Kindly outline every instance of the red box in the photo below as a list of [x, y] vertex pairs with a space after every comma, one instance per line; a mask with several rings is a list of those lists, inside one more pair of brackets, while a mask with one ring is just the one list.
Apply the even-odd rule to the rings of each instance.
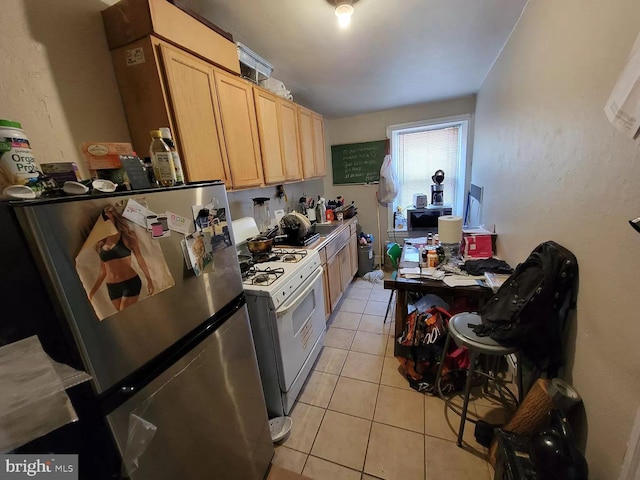
[[464, 256], [474, 258], [490, 258], [494, 253], [492, 235], [465, 235], [463, 238], [463, 252]]

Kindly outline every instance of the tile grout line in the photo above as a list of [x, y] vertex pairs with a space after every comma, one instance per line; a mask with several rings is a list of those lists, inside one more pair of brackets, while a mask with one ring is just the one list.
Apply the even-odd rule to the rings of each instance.
[[327, 409], [323, 409], [323, 412], [321, 420], [315, 435], [313, 441], [309, 450], [309, 453], [306, 454], [306, 456], [302, 471], [306, 468], [306, 465], [308, 461], [309, 456], [311, 456], [311, 453], [315, 444], [318, 435], [323, 422], [326, 415]]
[[[402, 427], [383, 422], [373, 419], [369, 419], [351, 414], [332, 409], [319, 407], [315, 405], [308, 404], [304, 402], [297, 402], [310, 406], [335, 413], [348, 416], [357, 419], [363, 420], [398, 429], [407, 432], [425, 436], [450, 443], [456, 443], [457, 439], [447, 439], [431, 434], [426, 434], [422, 433]], [[282, 445], [287, 448], [306, 455], [311, 455], [310, 453], [306, 453], [300, 450]], [[377, 400], [379, 396], [379, 388], [376, 397], [376, 401], [374, 407], [374, 419], [375, 417], [375, 409], [377, 406]], [[378, 385], [382, 387], [387, 385]], [[315, 436], [314, 438], [314, 444], [315, 442]], [[316, 458], [322, 458], [321, 456]], [[366, 382], [369, 383], [374, 383], [370, 382]], [[324, 420], [324, 413], [323, 418]]]
[[[381, 384], [379, 382], [376, 394], [376, 398], [374, 404], [373, 418], [372, 418], [370, 426], [369, 431], [365, 453], [361, 474], [361, 478], [365, 471], [366, 461], [370, 442], [373, 425], [375, 417], [375, 413], [377, 408], [377, 403], [380, 391]], [[382, 371], [381, 373], [380, 379], [381, 381]], [[384, 364], [383, 367], [384, 369]]]
[[[354, 472], [362, 474], [362, 472], [354, 469], [352, 468], [327, 459], [309, 454], [308, 457], [312, 457], [337, 466], [350, 470]], [[305, 464], [306, 466], [306, 461]]]

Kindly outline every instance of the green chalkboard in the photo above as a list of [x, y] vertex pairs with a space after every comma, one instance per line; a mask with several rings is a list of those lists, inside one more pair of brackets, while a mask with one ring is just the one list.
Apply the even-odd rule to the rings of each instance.
[[332, 158], [333, 184], [358, 184], [378, 182], [380, 171], [387, 149], [387, 140], [338, 145], [333, 145], [331, 149]]

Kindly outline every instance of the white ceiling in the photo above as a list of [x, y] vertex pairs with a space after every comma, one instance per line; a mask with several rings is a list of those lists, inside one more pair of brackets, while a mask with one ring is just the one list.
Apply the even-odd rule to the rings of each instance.
[[373, 111], [476, 93], [516, 23], [527, 0], [358, 0], [351, 24], [346, 30], [338, 27], [333, 6], [325, 0], [188, 0], [188, 6], [233, 35], [235, 41], [240, 41], [274, 65], [273, 77], [283, 81], [294, 96], [294, 100], [332, 118], [337, 118]]

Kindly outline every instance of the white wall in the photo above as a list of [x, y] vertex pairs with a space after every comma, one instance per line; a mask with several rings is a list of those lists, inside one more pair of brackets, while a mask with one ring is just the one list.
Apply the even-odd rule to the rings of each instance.
[[323, 184], [321, 179], [317, 179], [289, 184], [284, 186], [288, 199], [276, 197], [276, 187], [274, 186], [233, 192], [229, 192], [228, 199], [230, 206], [231, 217], [235, 219], [246, 216], [253, 216], [253, 205], [252, 198], [261, 197], [265, 197], [270, 198], [269, 206], [272, 220], [275, 220], [274, 213], [275, 209], [283, 209], [287, 213], [297, 208], [301, 196], [313, 197], [315, 200], [323, 191]]
[[127, 125], [106, 41], [100, 12], [117, 0], [57, 0], [53, 2], [37, 0], [3, 0], [0, 18], [0, 31], [2, 35], [0, 46], [3, 67], [0, 71], [0, 117], [21, 122], [29, 138], [37, 160], [41, 163], [76, 161], [82, 174], [88, 177], [78, 146], [84, 141], [130, 141]]
[[[376, 200], [377, 185], [333, 185], [333, 179], [331, 165], [331, 145], [372, 141], [386, 139], [386, 126], [445, 117], [475, 112], [475, 95], [471, 95], [454, 99], [386, 110], [339, 119], [325, 119], [325, 136], [327, 156], [328, 173], [324, 180], [324, 190], [327, 198], [334, 198], [338, 195], [342, 195], [349, 204], [353, 199], [358, 207], [358, 216], [363, 232], [375, 234], [376, 240], [373, 251], [380, 256], [380, 236], [383, 244], [387, 239], [388, 210], [386, 205], [380, 205], [380, 229], [381, 235], [378, 234]], [[376, 262], [380, 263], [380, 258], [376, 258]]]
[[483, 221], [497, 224], [499, 254], [512, 264], [522, 261], [538, 243], [552, 238], [574, 252], [580, 265], [580, 288], [576, 328], [572, 335], [567, 377], [583, 396], [587, 422], [578, 428], [587, 438], [587, 455], [592, 479], [617, 479], [631, 425], [640, 399], [640, 371], [638, 305], [640, 237], [626, 222], [640, 215], [640, 143], [624, 137], [609, 124], [602, 110], [640, 28], [640, 3], [636, 0], [587, 1], [583, 0], [530, 0], [514, 33], [481, 88], [477, 99], [473, 182], [484, 186]]

